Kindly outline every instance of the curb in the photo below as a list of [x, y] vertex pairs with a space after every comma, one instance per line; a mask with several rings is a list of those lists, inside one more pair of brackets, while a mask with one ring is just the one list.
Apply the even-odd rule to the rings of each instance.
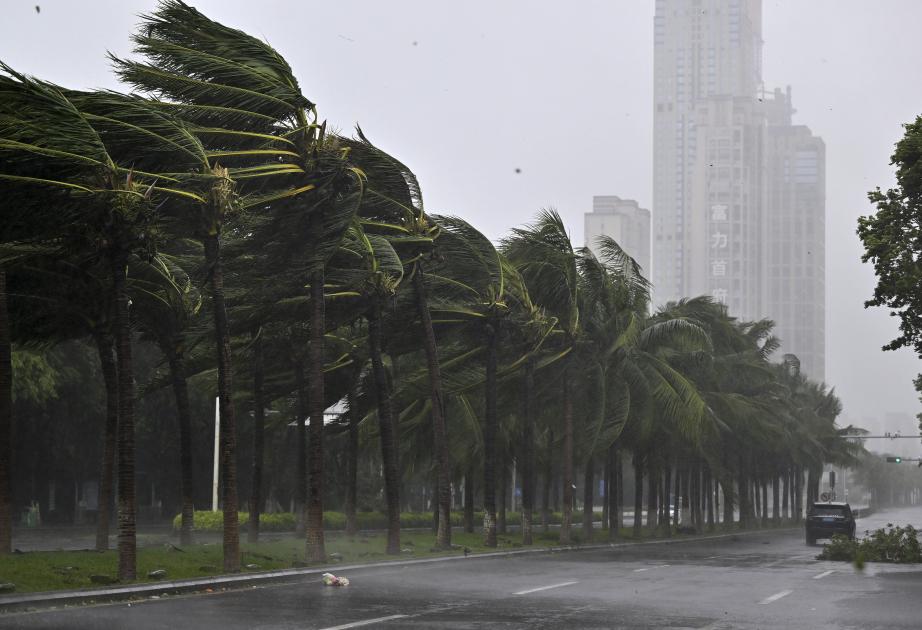
[[7, 596], [0, 596], [0, 615], [7, 613], [50, 609], [71, 605], [87, 605], [149, 599], [148, 598], [221, 589], [236, 588], [283, 582], [296, 578], [315, 575], [334, 570], [338, 572], [362, 569], [371, 569], [397, 565], [402, 566], [477, 559], [553, 553], [625, 548], [648, 545], [678, 544], [800, 530], [800, 526], [783, 528], [753, 530], [721, 534], [696, 536], [685, 538], [667, 538], [634, 542], [606, 543], [537, 548], [472, 554], [468, 556], [460, 555], [344, 565], [332, 565], [319, 568], [298, 568], [182, 580], [155, 582], [131, 586], [63, 591], [50, 591]]

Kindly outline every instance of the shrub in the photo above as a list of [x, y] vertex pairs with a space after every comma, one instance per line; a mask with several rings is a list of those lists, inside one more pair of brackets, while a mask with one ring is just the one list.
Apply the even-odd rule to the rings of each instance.
[[846, 536], [834, 535], [830, 544], [826, 545], [817, 558], [822, 560], [887, 562], [896, 563], [922, 563], [922, 550], [918, 538], [918, 531], [910, 525], [898, 527], [889, 522], [886, 527], [868, 533], [866, 537], [859, 541], [850, 541]]
[[[295, 526], [295, 514], [285, 513], [260, 514], [260, 531], [267, 532], [294, 531]], [[194, 511], [194, 525], [196, 531], [221, 532], [223, 528], [223, 512]], [[431, 528], [433, 524], [433, 515], [429, 512], [403, 512], [400, 516], [401, 528], [420, 529]], [[357, 512], [357, 528], [363, 530], [383, 530], [387, 528], [387, 515], [380, 512]], [[346, 518], [344, 512], [326, 511], [324, 515], [324, 528], [331, 531], [344, 530], [346, 525]], [[517, 525], [521, 523], [521, 512], [506, 511], [507, 525]], [[248, 512], [238, 512], [240, 530], [244, 532], [248, 531]], [[463, 511], [452, 511], [451, 520], [453, 526], [461, 526], [463, 522]], [[562, 521], [562, 512], [549, 513], [549, 523], [559, 525]], [[572, 519], [574, 531], [580, 526], [582, 513], [574, 510]], [[474, 526], [480, 526], [483, 522], [483, 511], [475, 511], [474, 516]], [[179, 531], [181, 524], [181, 516], [177, 515], [173, 520], [173, 531]], [[541, 520], [540, 510], [535, 510], [533, 517], [534, 526], [540, 526]]]
[[851, 539], [845, 535], [835, 534], [832, 538], [830, 543], [824, 546], [823, 550], [817, 557], [817, 559], [826, 560], [853, 562], [858, 554], [859, 546], [859, 542]]

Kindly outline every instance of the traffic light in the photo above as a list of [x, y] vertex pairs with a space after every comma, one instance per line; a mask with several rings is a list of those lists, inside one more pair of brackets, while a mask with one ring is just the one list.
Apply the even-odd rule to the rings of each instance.
[[900, 457], [888, 457], [886, 458], [888, 463], [896, 463], [898, 464], [902, 462], [902, 458]]

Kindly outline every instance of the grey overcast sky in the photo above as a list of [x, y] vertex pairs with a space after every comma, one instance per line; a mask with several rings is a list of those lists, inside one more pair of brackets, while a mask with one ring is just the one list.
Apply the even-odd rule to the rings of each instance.
[[[652, 193], [652, 141], [653, 0], [492, 1], [434, 2], [423, 0], [190, 1], [213, 18], [267, 39], [291, 62], [305, 93], [333, 126], [346, 131], [358, 121], [372, 140], [407, 163], [420, 177], [428, 210], [461, 214], [492, 238], [500, 238], [509, 227], [528, 221], [540, 207], [556, 206], [568, 222], [575, 242], [583, 241], [582, 216], [595, 194], [614, 194], [650, 205]], [[856, 217], [870, 211], [865, 191], [893, 183], [888, 160], [903, 124], [922, 112], [922, 85], [917, 64], [922, 57], [922, 3], [917, 0], [764, 0], [764, 76], [767, 89], [792, 85], [797, 123], [809, 125], [827, 144], [827, 378], [843, 399], [847, 422], [882, 417], [887, 412], [915, 413], [919, 405], [910, 381], [922, 368], [911, 351], [882, 353], [879, 348], [895, 334], [897, 322], [880, 309], [862, 309], [874, 286], [873, 270], [859, 262], [861, 250], [855, 234]], [[4, 0], [0, 9], [0, 58], [20, 71], [77, 88], [118, 88], [103, 53], [128, 54], [130, 33], [140, 13], [154, 9], [155, 0]]]

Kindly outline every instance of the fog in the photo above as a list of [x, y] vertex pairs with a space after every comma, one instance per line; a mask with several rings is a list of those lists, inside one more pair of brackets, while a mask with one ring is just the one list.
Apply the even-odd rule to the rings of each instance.
[[[591, 209], [592, 196], [607, 194], [636, 199], [648, 209], [652, 202], [652, 149], [653, 1], [633, 0], [570, 3], [470, 1], [452, 4], [425, 2], [250, 2], [201, 0], [193, 3], [213, 18], [263, 36], [291, 61], [305, 91], [331, 125], [346, 131], [358, 121], [373, 142], [404, 160], [420, 177], [428, 210], [462, 215], [494, 239], [527, 220], [541, 207], [556, 206], [569, 222], [575, 242], [582, 242], [583, 214]], [[893, 182], [888, 160], [903, 124], [922, 112], [922, 84], [917, 80], [922, 6], [917, 0], [788, 0], [763, 3], [764, 75], [766, 88], [792, 86], [797, 124], [806, 124], [826, 142], [827, 212], [826, 300], [827, 308], [826, 374], [845, 404], [844, 421], [910, 433], [918, 403], [911, 382], [921, 365], [911, 351], [881, 353], [880, 347], [896, 335], [896, 322], [882, 309], [863, 309], [875, 283], [871, 267], [860, 263], [861, 248], [855, 235], [856, 218], [871, 211], [865, 192]], [[0, 23], [0, 58], [15, 68], [74, 88], [117, 87], [104, 56], [106, 50], [126, 55], [136, 15], [154, 8], [154, 1], [65, 2], [24, 2], [7, 0]]]

